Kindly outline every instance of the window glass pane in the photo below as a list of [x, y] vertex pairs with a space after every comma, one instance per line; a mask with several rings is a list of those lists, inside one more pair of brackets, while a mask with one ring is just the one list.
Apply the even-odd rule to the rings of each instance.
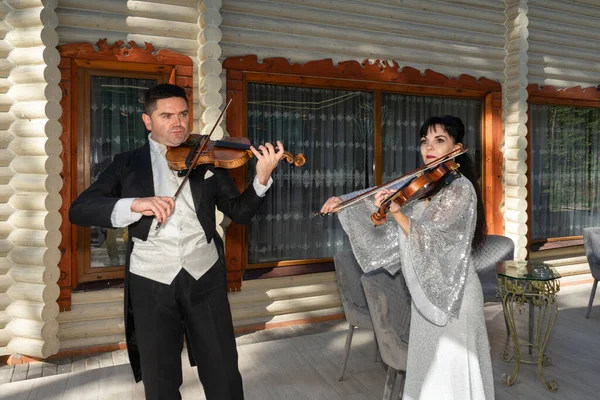
[[530, 108], [531, 186], [532, 228], [532, 240], [537, 240], [556, 237], [581, 236], [583, 227], [600, 226], [600, 163], [598, 154], [600, 153], [600, 109], [590, 108], [532, 104]]
[[[274, 173], [274, 181], [262, 207], [249, 225], [248, 234], [248, 260], [250, 264], [287, 260], [325, 258], [331, 257], [338, 251], [350, 247], [336, 216], [315, 216], [327, 198], [365, 188], [373, 185], [373, 98], [372, 93], [258, 84], [248, 84], [248, 136], [252, 144], [256, 145], [281, 140], [287, 150], [295, 154], [301, 151], [307, 158], [303, 167], [293, 167], [283, 161]], [[250, 181], [254, 178], [255, 160], [253, 157], [248, 168]]]
[[[116, 154], [137, 148], [144, 144], [147, 139], [147, 133], [141, 117], [144, 110], [143, 97], [146, 90], [150, 87], [156, 85], [157, 80], [96, 76], [91, 76], [90, 119], [90, 178], [92, 183], [97, 179], [99, 174], [107, 167]], [[97, 227], [91, 227], [91, 267], [102, 267], [123, 265], [125, 260], [125, 244], [126, 232], [123, 228], [115, 229], [109, 229]]]
[[415, 169], [422, 165], [419, 142], [419, 128], [429, 117], [436, 116], [452, 115], [461, 118], [465, 126], [464, 144], [480, 172], [481, 164], [481, 141], [482, 101], [477, 99], [464, 99], [431, 97], [395, 94], [384, 94], [382, 112], [382, 154], [383, 164], [382, 182], [387, 182]]

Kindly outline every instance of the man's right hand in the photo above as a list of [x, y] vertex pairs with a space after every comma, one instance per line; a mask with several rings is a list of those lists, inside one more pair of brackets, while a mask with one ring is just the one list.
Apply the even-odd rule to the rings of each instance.
[[328, 214], [334, 211], [342, 202], [342, 200], [338, 197], [330, 197], [323, 205], [320, 211], [323, 214]]
[[154, 196], [156, 197], [136, 198], [131, 205], [131, 211], [139, 213], [146, 216], [156, 216], [159, 223], [163, 224], [172, 213], [175, 207], [175, 201], [170, 197], [162, 197]]

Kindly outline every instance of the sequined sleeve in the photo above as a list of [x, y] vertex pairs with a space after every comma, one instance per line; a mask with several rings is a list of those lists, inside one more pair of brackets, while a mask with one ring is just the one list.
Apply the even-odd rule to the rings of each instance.
[[423, 316], [437, 325], [446, 325], [448, 317], [457, 317], [461, 305], [469, 264], [472, 260], [470, 253], [477, 215], [476, 206], [476, 195], [472, 185], [466, 178], [460, 177], [443, 189], [431, 201], [426, 208], [416, 206], [406, 212], [410, 219], [409, 233], [405, 238], [399, 229], [400, 243], [402, 250], [403, 272], [414, 303]]

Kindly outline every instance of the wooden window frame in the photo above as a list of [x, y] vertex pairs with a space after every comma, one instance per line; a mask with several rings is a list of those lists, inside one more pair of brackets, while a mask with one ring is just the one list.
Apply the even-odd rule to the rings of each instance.
[[[291, 65], [286, 59], [280, 58], [265, 59], [260, 63], [255, 55], [241, 57], [232, 57], [225, 60], [223, 66], [227, 75], [227, 101], [232, 100], [226, 116], [227, 133], [235, 137], [247, 137], [247, 83], [259, 83], [306, 87], [359, 90], [368, 90], [374, 92], [374, 102], [380, 104], [382, 92], [391, 93], [481, 99], [483, 103], [482, 128], [482, 188], [489, 234], [501, 234], [503, 229], [500, 208], [502, 197], [502, 155], [500, 151], [500, 144], [502, 137], [502, 110], [501, 84], [485, 78], [477, 79], [471, 76], [463, 75], [456, 79], [428, 70], [423, 74], [418, 70], [408, 67], [400, 69], [398, 65], [384, 61], [344, 62], [334, 65], [330, 59]], [[232, 223], [226, 231], [226, 259], [228, 290], [233, 291], [241, 290], [242, 275], [247, 266], [246, 226]], [[375, 125], [375, 177], [380, 181], [381, 161], [381, 130], [380, 123]], [[245, 167], [230, 171], [241, 191], [247, 184], [247, 173]], [[281, 261], [274, 266], [299, 265], [295, 261]], [[331, 259], [309, 260], [306, 263], [332, 263]], [[379, 118], [376, 106], [375, 120]]]
[[[581, 88], [580, 86], [566, 89], [560, 89], [553, 86], [545, 86], [541, 87], [537, 84], [532, 84], [527, 87], [528, 95], [528, 104], [554, 105], [565, 106], [595, 108], [600, 108], [600, 84], [596, 87]], [[549, 238], [533, 243], [531, 237], [532, 210], [531, 189], [531, 155], [530, 138], [531, 130], [529, 108], [528, 109], [527, 132], [528, 136], [527, 145], [527, 174], [527, 191], [528, 195], [527, 200], [527, 234], [528, 252], [532, 252], [532, 245], [538, 246], [543, 243], [537, 251], [542, 251], [583, 245], [583, 235], [565, 237]]]
[[56, 47], [61, 57], [59, 66], [61, 77], [60, 85], [62, 92], [61, 104], [63, 113], [59, 121], [62, 127], [61, 141], [63, 146], [61, 157], [63, 164], [62, 176], [64, 184], [61, 190], [62, 204], [60, 211], [63, 223], [61, 227], [62, 240], [60, 246], [62, 255], [59, 265], [61, 273], [58, 281], [60, 292], [57, 302], [61, 311], [70, 310], [72, 291], [82, 282], [111, 279], [122, 279], [124, 275], [124, 267], [90, 268], [83, 259], [89, 256], [89, 249], [84, 246], [86, 235], [89, 240], [89, 228], [81, 228], [71, 224], [68, 219], [68, 210], [73, 200], [89, 183], [89, 177], [86, 177], [86, 161], [76, 158], [80, 151], [87, 152], [81, 147], [89, 144], [89, 130], [85, 132], [85, 116], [88, 112], [84, 108], [84, 100], [89, 94], [89, 81], [86, 86], [86, 75], [99, 73], [114, 76], [151, 77], [161, 82], [170, 82], [185, 88], [190, 106], [190, 120], [193, 121], [193, 65], [190, 57], [168, 50], [161, 49], [157, 52], [149, 42], [142, 48], [132, 41], [126, 44], [122, 41], [118, 41], [109, 47], [105, 38], [96, 42], [96, 47], [89, 43], [75, 43]]

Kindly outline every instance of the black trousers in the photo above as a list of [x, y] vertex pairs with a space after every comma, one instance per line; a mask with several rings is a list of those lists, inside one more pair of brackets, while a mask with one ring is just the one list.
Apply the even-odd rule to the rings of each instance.
[[137, 342], [140, 355], [142, 378], [144, 383], [146, 399], [166, 400], [181, 399], [179, 389], [182, 383], [182, 372], [181, 355], [183, 347], [184, 333], [187, 339], [188, 350], [193, 356], [207, 400], [236, 400], [243, 399], [242, 379], [238, 367], [238, 358], [230, 308], [226, 291], [226, 275], [223, 263], [219, 261], [203, 276], [197, 281], [183, 268], [169, 286], [134, 274], [130, 275], [130, 294]]

